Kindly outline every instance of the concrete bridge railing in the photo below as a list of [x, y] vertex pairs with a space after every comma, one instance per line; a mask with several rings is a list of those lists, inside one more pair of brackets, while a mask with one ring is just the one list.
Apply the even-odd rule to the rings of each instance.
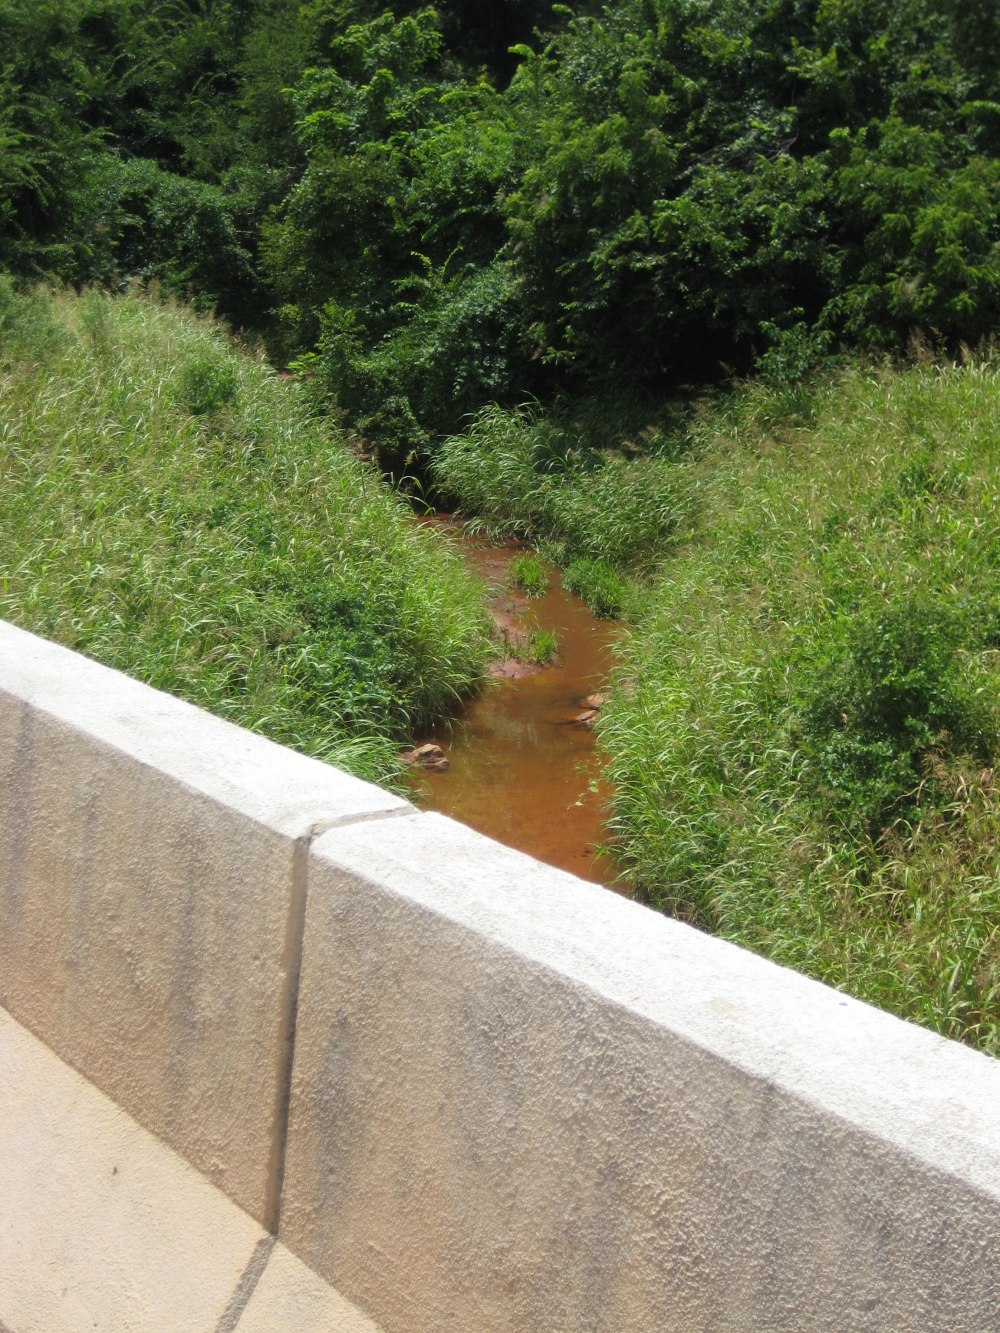
[[608, 1333], [715, 1330], [983, 1333], [1000, 1325], [1000, 1064], [513, 851], [11, 626], [0, 623], [0, 1005], [390, 1333]]

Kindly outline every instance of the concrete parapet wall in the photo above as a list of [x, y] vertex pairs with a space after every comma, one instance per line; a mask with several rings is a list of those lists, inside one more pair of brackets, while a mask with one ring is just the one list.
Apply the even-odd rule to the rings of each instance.
[[279, 1244], [195, 1170], [62, 1061], [0, 1008], [0, 1327], [12, 1333], [208, 1333], [379, 1333], [375, 1325]]
[[0, 1004], [142, 1123], [180, 1152], [258, 1221], [273, 1228], [276, 1220], [309, 837], [337, 823], [407, 809], [404, 801], [318, 762], [304, 757], [0, 621]]
[[[220, 1293], [270, 1228], [282, 1239], [240, 1315], [240, 1328], [361, 1327], [353, 1301], [388, 1333], [980, 1333], [1000, 1326], [1000, 1064], [511, 850], [0, 622], [0, 1005], [250, 1214], [219, 1274]], [[0, 1118], [0, 1163], [9, 1177], [20, 1158], [10, 1135], [32, 1136], [29, 1112]], [[16, 1255], [23, 1223], [8, 1210], [0, 1178], [0, 1244]], [[32, 1213], [29, 1175], [22, 1177], [19, 1209], [44, 1247], [46, 1202]]]
[[392, 1333], [622, 1333], [626, 1330], [888, 1333], [985, 1333], [1000, 1323], [1000, 1064], [483, 838], [437, 815], [419, 815], [376, 826], [346, 828], [319, 839], [312, 847], [282, 1223], [286, 1243]]

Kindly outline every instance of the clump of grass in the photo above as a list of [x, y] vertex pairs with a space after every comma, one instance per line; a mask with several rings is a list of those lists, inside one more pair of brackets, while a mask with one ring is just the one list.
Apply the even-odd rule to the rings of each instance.
[[632, 886], [654, 904], [893, 1011], [995, 1053], [1000, 1052], [1000, 899], [995, 774], [1000, 706], [1000, 369], [986, 360], [960, 366], [849, 367], [817, 390], [795, 426], [781, 426], [774, 389], [752, 385], [703, 424], [693, 452], [678, 468], [698, 522], [663, 572], [625, 651], [618, 686], [598, 725], [617, 789], [613, 821]]
[[512, 559], [509, 568], [509, 577], [512, 585], [521, 589], [531, 598], [541, 598], [548, 588], [549, 578], [543, 563], [533, 554], [527, 553]]
[[565, 570], [564, 584], [567, 589], [587, 602], [597, 618], [616, 619], [621, 613], [627, 597], [627, 583], [607, 561], [582, 559], [571, 562]]
[[481, 591], [448, 543], [413, 522], [407, 509], [312, 411], [297, 386], [280, 380], [261, 359], [239, 350], [212, 321], [137, 293], [114, 299], [97, 292], [19, 295], [0, 281], [0, 615], [283, 742], [369, 777], [391, 779], [398, 742], [445, 711], [479, 682], [491, 649]]
[[530, 642], [530, 652], [532, 659], [542, 665], [546, 665], [556, 657], [558, 652], [558, 636], [553, 630], [539, 629], [532, 634]]
[[192, 415], [199, 416], [218, 411], [232, 402], [236, 394], [238, 379], [235, 368], [229, 359], [214, 349], [206, 349], [205, 353], [192, 359], [185, 364], [180, 379], [180, 392], [182, 401]]

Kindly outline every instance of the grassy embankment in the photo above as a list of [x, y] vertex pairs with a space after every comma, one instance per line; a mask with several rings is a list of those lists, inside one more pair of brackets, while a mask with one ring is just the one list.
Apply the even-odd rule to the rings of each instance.
[[398, 771], [393, 752], [410, 731], [437, 716], [478, 682], [489, 651], [481, 591], [446, 544], [413, 522], [405, 505], [311, 413], [297, 385], [279, 380], [262, 360], [236, 348], [212, 322], [148, 297], [56, 294], [16, 295], [6, 282], [0, 290], [0, 615], [280, 741], [369, 777], [390, 778]]
[[691, 519], [689, 530], [660, 576], [626, 649], [615, 703], [602, 719], [601, 736], [618, 790], [613, 819], [635, 890], [659, 906], [890, 1010], [994, 1052], [1000, 1049], [1000, 832], [994, 776], [1000, 675], [1000, 369], [971, 363], [963, 368], [849, 369], [812, 395], [806, 425], [781, 424], [782, 396], [759, 385], [736, 397], [726, 414], [700, 426], [679, 480]]
[[599, 734], [617, 790], [612, 820], [627, 883], [652, 904], [937, 1030], [995, 1052], [1000, 1050], [1000, 827], [994, 786], [1000, 668], [1000, 368], [971, 363], [963, 367], [848, 367], [807, 393], [750, 385], [695, 420], [682, 450], [673, 452], [654, 429], [616, 453], [586, 445], [594, 436], [533, 415], [490, 411], [440, 451], [437, 476], [483, 522], [527, 534], [567, 569], [567, 581], [607, 615], [622, 611], [629, 622], [612, 703], [601, 715]]

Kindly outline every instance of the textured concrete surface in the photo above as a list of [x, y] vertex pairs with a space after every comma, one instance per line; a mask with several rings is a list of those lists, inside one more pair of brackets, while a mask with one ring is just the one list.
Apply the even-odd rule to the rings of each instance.
[[376, 1325], [279, 1243], [275, 1248], [237, 1326], [237, 1333], [379, 1333]]
[[184, 1155], [254, 1217], [272, 1228], [276, 1221], [309, 838], [319, 829], [408, 809], [399, 799], [0, 621], [0, 1004], [144, 1124]]
[[13, 1333], [161, 1333], [214, 1332], [263, 1234], [261, 1228], [177, 1155], [164, 1146], [0, 1009], [0, 1321]]
[[0, 1009], [0, 1329], [7, 1333], [276, 1333], [377, 1333], [377, 1327], [286, 1250], [184, 1160], [137, 1123]]
[[1000, 1063], [888, 1016], [809, 980], [499, 846], [434, 814], [329, 833], [312, 846], [282, 1221], [282, 1241], [392, 1333], [669, 1333], [746, 1330], [770, 1333], [986, 1333], [1000, 1324]]

